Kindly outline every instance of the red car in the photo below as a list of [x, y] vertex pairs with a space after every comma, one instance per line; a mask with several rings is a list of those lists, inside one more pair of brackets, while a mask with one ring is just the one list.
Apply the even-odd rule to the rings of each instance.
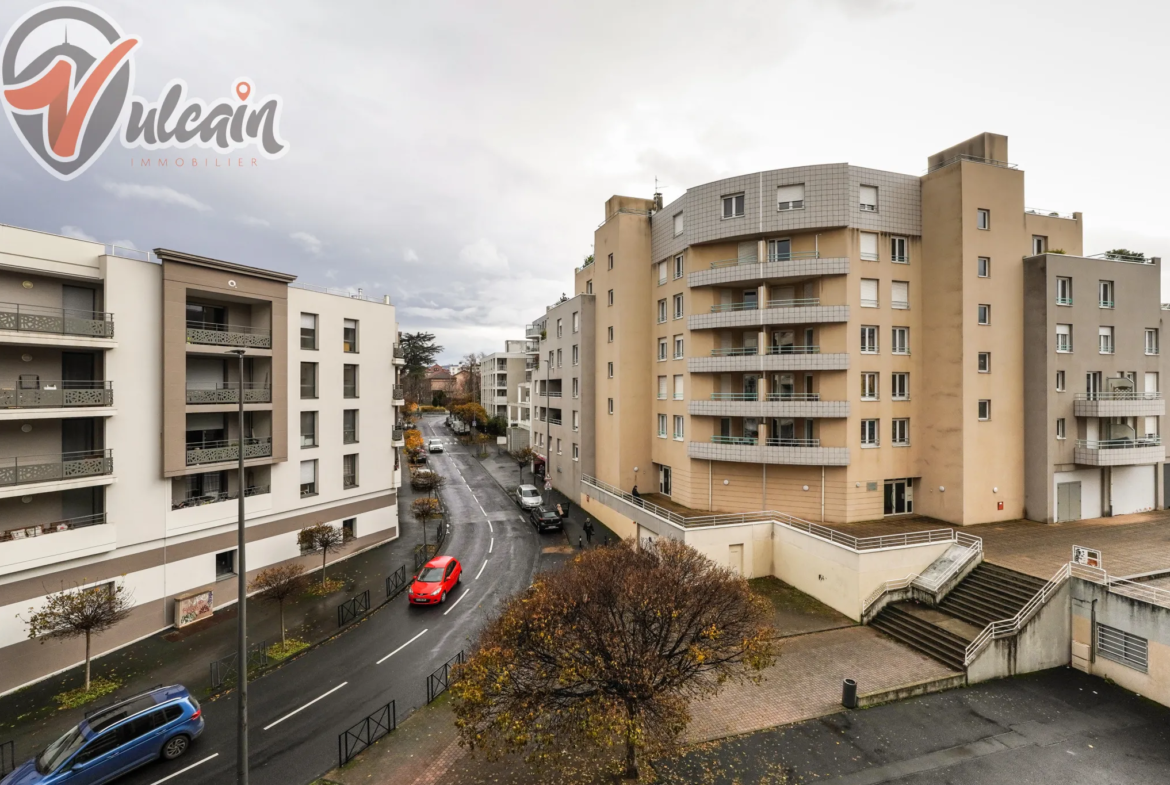
[[447, 596], [461, 581], [462, 569], [458, 560], [450, 556], [438, 556], [427, 562], [415, 577], [408, 593], [409, 603], [414, 604], [440, 604], [446, 601]]

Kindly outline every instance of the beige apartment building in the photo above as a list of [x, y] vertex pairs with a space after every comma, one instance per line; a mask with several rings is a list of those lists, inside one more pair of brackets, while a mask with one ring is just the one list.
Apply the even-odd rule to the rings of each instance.
[[[595, 395], [593, 443], [593, 477], [627, 491], [662, 494], [691, 510], [732, 512], [773, 509], [814, 521], [855, 521], [916, 512], [959, 524], [1015, 519], [1026, 515], [1025, 408], [1025, 259], [1041, 254], [1082, 257], [1082, 217], [1026, 208], [1024, 172], [1009, 161], [1006, 136], [985, 133], [929, 157], [922, 177], [834, 163], [760, 172], [693, 187], [675, 202], [615, 196], [606, 202], [604, 223], [595, 232], [595, 262], [576, 270], [574, 291], [596, 298], [593, 326]], [[1156, 328], [1161, 311], [1149, 297], [1131, 302], [1137, 322]], [[1063, 455], [1026, 466], [1047, 476], [1079, 463]], [[1087, 259], [1089, 267], [1116, 268], [1114, 261]], [[1153, 360], [1123, 368], [1146, 373]]]
[[[82, 661], [84, 643], [28, 641], [23, 616], [60, 587], [97, 586], [121, 580], [132, 592], [135, 608], [128, 619], [94, 641], [99, 654], [183, 621], [190, 608], [220, 608], [236, 601], [236, 523], [239, 494], [245, 496], [249, 575], [271, 565], [302, 559], [311, 570], [320, 560], [300, 554], [296, 533], [307, 525], [327, 523], [343, 529], [348, 540], [343, 556], [397, 537], [398, 451], [403, 435], [396, 425], [403, 392], [396, 382], [402, 361], [385, 337], [398, 335], [394, 308], [388, 302], [299, 285], [285, 273], [163, 249], [149, 255], [23, 229], [0, 227], [0, 694]], [[241, 450], [245, 459], [245, 487], [239, 488], [236, 467]], [[245, 408], [243, 433], [237, 415], [241, 392]]]

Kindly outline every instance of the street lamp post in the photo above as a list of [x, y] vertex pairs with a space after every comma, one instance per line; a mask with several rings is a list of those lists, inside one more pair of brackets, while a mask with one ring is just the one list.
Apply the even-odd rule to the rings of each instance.
[[245, 551], [245, 468], [244, 445], [244, 349], [237, 349], [229, 352], [238, 356], [238, 475], [237, 552], [236, 563], [238, 587], [237, 650], [238, 722], [237, 735], [237, 785], [248, 785], [249, 780], [248, 761], [247, 692], [248, 663], [247, 648], [246, 613], [247, 581]]

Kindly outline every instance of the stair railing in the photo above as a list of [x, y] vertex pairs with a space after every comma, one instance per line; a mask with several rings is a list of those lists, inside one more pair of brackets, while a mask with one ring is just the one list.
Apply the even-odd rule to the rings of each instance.
[[1065, 563], [1045, 585], [1026, 603], [1014, 617], [989, 623], [967, 647], [963, 664], [968, 667], [992, 640], [1016, 635], [1021, 629], [1069, 577], [1071, 572], [1070, 563]]
[[905, 589], [913, 585], [931, 593], [935, 593], [965, 567], [982, 554], [982, 538], [956, 531], [954, 539], [957, 544], [968, 549], [968, 556], [952, 564], [946, 571], [933, 578], [927, 579], [922, 578], [921, 573], [912, 573], [900, 579], [890, 580], [882, 583], [863, 601], [862, 616], [886, 593]]

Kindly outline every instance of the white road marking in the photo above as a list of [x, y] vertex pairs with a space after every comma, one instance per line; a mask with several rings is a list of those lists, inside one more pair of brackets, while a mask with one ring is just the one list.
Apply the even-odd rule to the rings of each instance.
[[490, 532], [494, 533], [494, 528], [490, 519], [489, 517], [488, 521], [489, 529]]
[[481, 503], [480, 505], [477, 499], [477, 504], [479, 504], [479, 508], [481, 509], [481, 512], [484, 516], [487, 519], [488, 515], [486, 511], [483, 507]]
[[449, 608], [444, 612], [444, 616], [450, 613], [468, 593], [466, 591], [461, 594]]
[[300, 707], [263, 728], [266, 731], [288, 719], [331, 694], [339, 690], [348, 684], [348, 682], [344, 682]]
[[475, 577], [475, 580], [478, 580], [480, 576], [486, 567], [488, 561], [486, 558], [484, 562], [481, 566]]
[[489, 548], [489, 554], [491, 554], [493, 550], [494, 546], [494, 537], [490, 539]]
[[375, 663], [380, 664], [394, 655], [416, 640], [428, 631], [429, 628], [422, 631], [405, 643]]
[[161, 779], [151, 785], [159, 785], [174, 778], [211, 760], [218, 757], [219, 753], [215, 753]]

